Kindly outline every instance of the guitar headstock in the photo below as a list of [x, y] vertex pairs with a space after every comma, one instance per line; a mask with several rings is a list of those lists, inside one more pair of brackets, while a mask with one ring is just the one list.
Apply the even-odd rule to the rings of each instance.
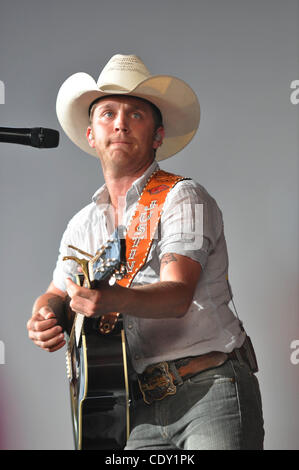
[[100, 281], [109, 280], [109, 284], [112, 285], [119, 279], [123, 277], [126, 271], [125, 264], [125, 239], [120, 239], [117, 235], [117, 229], [110, 239], [100, 247], [94, 255], [89, 254], [78, 248], [70, 244], [69, 247], [88, 257], [90, 259], [82, 258], [78, 258], [74, 256], [65, 256], [62, 260], [73, 260], [77, 262], [81, 268], [87, 285], [90, 289], [92, 281]]
[[109, 279], [109, 283], [112, 285], [117, 281], [115, 280], [121, 279], [125, 273], [125, 265], [123, 261], [124, 257], [122, 252], [123, 248], [122, 245], [122, 241], [117, 237], [109, 239], [104, 245], [103, 244], [100, 248], [96, 253], [94, 257], [89, 261], [89, 272], [90, 280], [97, 280], [97, 281]]

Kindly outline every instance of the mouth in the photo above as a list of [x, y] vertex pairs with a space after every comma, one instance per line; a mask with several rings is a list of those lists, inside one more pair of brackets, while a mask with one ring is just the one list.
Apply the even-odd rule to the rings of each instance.
[[120, 140], [116, 140], [118, 141], [112, 141], [111, 144], [114, 145], [123, 145], [121, 144], [129, 145], [130, 143], [131, 142]]

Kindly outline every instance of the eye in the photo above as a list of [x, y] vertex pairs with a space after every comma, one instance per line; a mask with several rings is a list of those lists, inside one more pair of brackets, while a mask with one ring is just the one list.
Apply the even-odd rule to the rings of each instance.
[[113, 112], [111, 111], [105, 111], [103, 114], [103, 116], [108, 118], [112, 118], [113, 114]]
[[141, 119], [141, 113], [140, 113], [137, 111], [136, 111], [132, 113], [132, 117], [135, 119]]

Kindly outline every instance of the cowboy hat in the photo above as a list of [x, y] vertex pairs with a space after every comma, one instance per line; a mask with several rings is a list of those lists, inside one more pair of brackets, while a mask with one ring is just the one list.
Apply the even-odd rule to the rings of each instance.
[[122, 94], [146, 99], [158, 107], [162, 115], [165, 132], [163, 143], [157, 150], [156, 160], [160, 161], [174, 155], [186, 146], [193, 137], [197, 130], [200, 118], [200, 106], [196, 94], [183, 80], [167, 75], [151, 75], [141, 59], [134, 55], [126, 55], [116, 54], [111, 58], [103, 69], [97, 82], [87, 73], [76, 73], [69, 77], [61, 86], [57, 97], [56, 108], [58, 119], [67, 136], [79, 147], [86, 152], [97, 157], [96, 151], [89, 146], [86, 137], [86, 131], [89, 124], [89, 107], [93, 101], [104, 96]]

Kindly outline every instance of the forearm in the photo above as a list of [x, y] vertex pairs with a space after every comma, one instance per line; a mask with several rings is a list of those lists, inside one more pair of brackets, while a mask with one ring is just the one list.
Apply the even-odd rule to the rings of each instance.
[[100, 282], [98, 286], [95, 285], [93, 289], [89, 289], [85, 287], [79, 286], [70, 279], [66, 280], [67, 288], [67, 292], [71, 300], [70, 306], [73, 310], [81, 313], [88, 317], [98, 317], [106, 314], [110, 312], [116, 312], [137, 317], [157, 319], [162, 318], [178, 318], [183, 316], [187, 311], [192, 301], [197, 284], [199, 279], [201, 268], [200, 264], [186, 257], [179, 255], [172, 255], [170, 260], [168, 258], [166, 266], [162, 265], [160, 272], [160, 281], [150, 284], [128, 288], [118, 285], [110, 286], [106, 283]]
[[38, 312], [43, 307], [49, 307], [54, 313], [57, 319], [57, 323], [63, 327], [63, 329], [66, 329], [66, 304], [65, 299], [60, 296], [53, 293], [47, 292], [38, 297], [34, 303], [32, 311], [32, 315]]
[[165, 281], [152, 284], [133, 287], [129, 289], [124, 288], [117, 293], [119, 307], [119, 311], [124, 314], [138, 317], [158, 319], [159, 318], [174, 318], [183, 316], [187, 311], [192, 300], [192, 293], [183, 282]]

